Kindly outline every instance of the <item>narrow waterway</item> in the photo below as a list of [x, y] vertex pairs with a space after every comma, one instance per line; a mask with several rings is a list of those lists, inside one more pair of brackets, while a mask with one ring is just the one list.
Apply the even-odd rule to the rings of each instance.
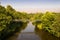
[[27, 26], [24, 30], [22, 30], [17, 39], [18, 40], [39, 40], [39, 37], [35, 34], [34, 29], [35, 31], [35, 26], [31, 23], [33, 22], [29, 22]]
[[60, 38], [58, 38], [45, 31], [44, 30], [40, 30], [32, 24], [32, 22], [27, 23], [29, 24], [23, 24], [23, 26], [24, 27], [20, 28], [20, 31], [16, 33], [12, 36], [6, 40], [60, 40]]
[[[9, 40], [40, 40], [40, 37], [39, 39], [38, 35], [35, 34], [35, 26], [31, 23], [33, 22], [29, 22], [26, 26], [24, 24], [23, 26], [20, 31], [21, 32], [14, 33], [16, 34], [11, 37], [7, 39]], [[24, 26], [25, 26], [25, 27], [24, 28]], [[22, 31], [22, 29], [23, 29], [23, 30]]]

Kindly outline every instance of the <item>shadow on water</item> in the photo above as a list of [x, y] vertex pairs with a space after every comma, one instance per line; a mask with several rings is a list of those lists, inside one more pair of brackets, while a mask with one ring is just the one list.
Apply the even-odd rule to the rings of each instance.
[[[16, 40], [17, 36], [20, 34], [21, 30], [24, 30], [26, 28], [27, 24], [28, 23], [20, 22], [13, 22], [9, 25], [7, 25], [11, 27], [8, 29], [12, 30], [10, 34], [8, 35], [7, 33], [7, 36], [2, 40]], [[11, 28], [12, 27], [14, 28]]]
[[29, 22], [25, 29], [21, 31], [21, 35], [20, 33], [17, 39], [18, 40], [39, 40], [39, 38], [35, 33], [34, 31], [35, 27], [32, 23], [33, 22]]
[[14, 35], [7, 39], [10, 40], [39, 40], [39, 38], [36, 34], [35, 36], [34, 30], [35, 26], [34, 27], [30, 21], [27, 26], [27, 24], [23, 24], [23, 27], [20, 28], [20, 32], [16, 32]]
[[40, 30], [36, 27], [35, 26], [35, 31], [36, 35], [38, 35], [41, 40], [60, 40], [60, 38], [58, 38], [54, 36], [46, 31], [42, 30]]

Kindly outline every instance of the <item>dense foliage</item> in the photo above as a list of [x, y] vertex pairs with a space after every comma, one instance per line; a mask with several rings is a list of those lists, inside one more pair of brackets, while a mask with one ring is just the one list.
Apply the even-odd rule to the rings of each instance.
[[42, 17], [41, 15], [40, 22], [38, 21], [35, 22], [35, 26], [36, 24], [39, 29], [43, 29], [54, 35], [58, 37], [60, 37], [60, 22], [59, 18], [60, 20], [59, 16], [60, 14], [55, 13], [51, 12], [46, 12], [45, 15], [44, 13]]
[[[26, 13], [21, 13], [12, 8], [9, 4], [6, 8], [0, 5], [0, 40], [2, 40], [11, 34], [12, 34], [17, 31], [17, 29], [21, 28], [24, 22], [20, 22], [20, 20], [23, 20], [27, 18]], [[17, 21], [16, 22], [16, 20], [17, 20]]]
[[[32, 21], [34, 25], [36, 25], [36, 27], [38, 27], [39, 29], [43, 29], [54, 35], [54, 36], [60, 37], [60, 13], [54, 13], [54, 12], [46, 12], [46, 13], [35, 13], [34, 15], [33, 13], [28, 14], [26, 12], [19, 12], [14, 9], [9, 5], [6, 8], [0, 5], [0, 40], [2, 39], [8, 35], [15, 32], [20, 27], [21, 28], [23, 23], [28, 22], [28, 21]], [[21, 23], [20, 21], [22, 21]], [[19, 24], [19, 25], [18, 24]], [[17, 25], [18, 25], [18, 26]]]
[[4, 7], [0, 6], [0, 31], [2, 31], [5, 27], [6, 29], [6, 25], [9, 24], [12, 19], [12, 17], [7, 15], [7, 13]]
[[60, 32], [58, 31], [60, 31], [59, 27], [60, 29], [60, 24], [58, 20], [56, 20], [56, 14], [48, 12], [49, 13], [44, 14], [41, 18], [42, 23], [41, 23], [44, 29], [51, 33], [52, 34], [58, 37], [60, 36], [60, 33], [59, 35]]

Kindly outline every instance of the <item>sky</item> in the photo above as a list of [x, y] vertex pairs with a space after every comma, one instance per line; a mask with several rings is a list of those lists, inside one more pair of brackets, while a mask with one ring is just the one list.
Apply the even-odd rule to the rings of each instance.
[[60, 0], [0, 0], [1, 4], [1, 5], [5, 6], [10, 5], [16, 10], [18, 11], [31, 13], [40, 12], [52, 11], [53, 12], [60, 12]]

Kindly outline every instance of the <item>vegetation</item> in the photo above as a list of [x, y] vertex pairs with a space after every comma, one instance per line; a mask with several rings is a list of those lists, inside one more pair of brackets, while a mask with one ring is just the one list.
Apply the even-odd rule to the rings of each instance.
[[37, 21], [34, 23], [32, 24], [38, 25], [36, 26], [40, 29], [43, 29], [54, 35], [58, 37], [60, 37], [60, 23], [59, 16], [60, 14], [55, 13], [51, 12], [46, 12], [45, 15], [44, 13], [42, 17], [41, 15], [40, 22], [37, 22]]
[[[0, 5], [0, 40], [4, 38], [10, 34], [14, 34], [12, 33], [16, 32], [17, 29], [22, 27], [23, 24], [27, 22], [28, 22], [28, 20], [32, 21], [33, 24], [40, 29], [43, 29], [47, 31], [57, 37], [60, 37], [60, 13], [48, 12], [44, 13], [40, 13], [32, 14], [34, 13], [28, 14], [25, 12], [19, 12], [14, 9], [13, 9], [9, 4], [6, 8]], [[18, 26], [16, 26], [17, 24]], [[19, 24], [20, 25], [18, 25], [18, 24]]]
[[[0, 5], [0, 40], [2, 40], [11, 34], [15, 33], [17, 30], [17, 29], [21, 28], [24, 23], [25, 23], [27, 22], [23, 22], [25, 18], [26, 19], [27, 18], [26, 15], [26, 13], [22, 13], [18, 12], [15, 10], [14, 10], [9, 4], [6, 8]], [[16, 20], [17, 20], [17, 21], [16, 22]], [[21, 20], [23, 21], [20, 21]], [[18, 26], [17, 27], [17, 25], [18, 25]]]

